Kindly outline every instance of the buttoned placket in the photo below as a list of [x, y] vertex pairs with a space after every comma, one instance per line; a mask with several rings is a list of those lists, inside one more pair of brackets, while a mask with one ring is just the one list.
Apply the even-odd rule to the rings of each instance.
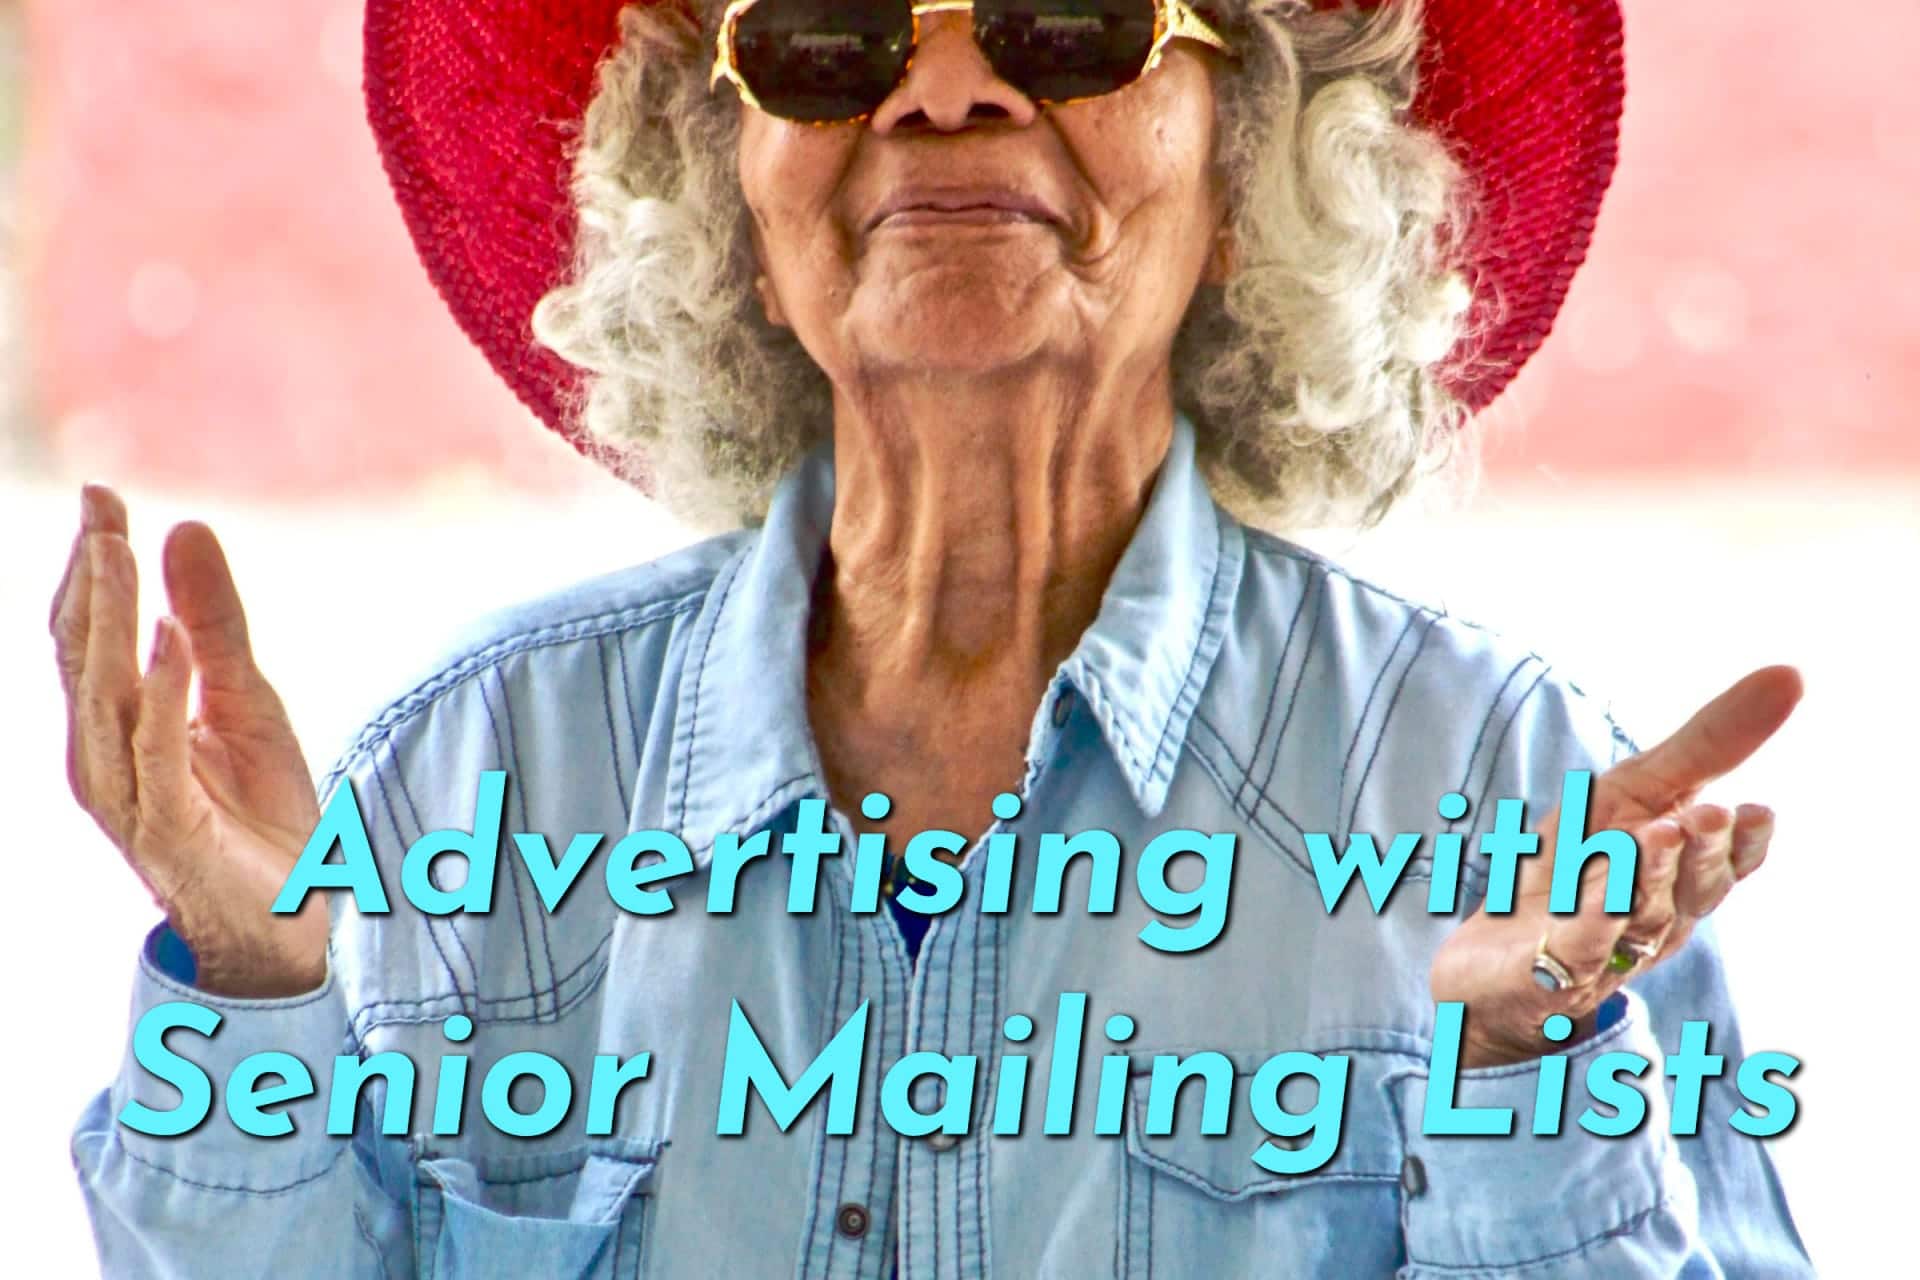
[[[1025, 842], [1037, 831], [1028, 808], [1069, 721], [1076, 694], [1064, 679], [1056, 681], [1036, 718], [1028, 768], [1020, 789], [1023, 810], [1013, 820], [996, 820], [968, 850], [961, 867], [966, 887], [961, 905], [933, 919], [914, 966], [887, 908], [864, 916], [852, 912], [853, 859], [832, 859], [834, 923], [842, 962], [830, 999], [832, 1026], [843, 1026], [864, 1000], [870, 1001], [864, 1128], [848, 1138], [821, 1136], [816, 1158], [812, 1214], [798, 1274], [808, 1280], [842, 1280], [888, 1276], [897, 1257], [900, 1278], [953, 1280], [993, 1273], [989, 1195], [993, 1101], [1002, 1042], [1006, 916], [979, 912], [987, 839], [1011, 831]], [[939, 1132], [911, 1138], [896, 1134], [880, 1115], [880, 1083], [890, 1066], [915, 1051], [976, 1059], [972, 1112], [965, 1136]], [[943, 1081], [927, 1075], [914, 1082], [913, 1109], [930, 1115], [944, 1104]], [[831, 808], [831, 818], [846, 850], [856, 848], [856, 832], [844, 813]]]
[[[986, 841], [1003, 832], [1015, 833], [1024, 848], [1042, 828], [1038, 815], [1045, 803], [1040, 784], [1056, 756], [1076, 697], [1070, 683], [1057, 677], [1036, 715], [1028, 752], [1028, 768], [1018, 791], [1022, 809], [1013, 819], [996, 819], [969, 849], [960, 867], [967, 886], [961, 906], [935, 919], [923, 941], [909, 1008], [910, 1050], [976, 1059], [971, 1115], [966, 1135], [932, 1134], [903, 1143], [898, 1185], [901, 1278], [951, 1280], [997, 1273], [991, 1247], [991, 1173], [993, 1100], [998, 1085], [1007, 969], [1007, 915], [981, 913]], [[942, 1081], [926, 1076], [916, 1083], [915, 1109], [926, 1115], [944, 1103]]]

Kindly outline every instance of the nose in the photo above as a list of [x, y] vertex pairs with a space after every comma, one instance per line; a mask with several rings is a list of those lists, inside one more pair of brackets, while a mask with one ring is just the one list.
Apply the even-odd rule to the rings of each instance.
[[982, 119], [999, 119], [1021, 127], [1033, 122], [1039, 108], [1016, 88], [1000, 78], [973, 38], [970, 11], [960, 10], [925, 14], [919, 18], [918, 40], [906, 76], [875, 112], [870, 127], [882, 134], [923, 124], [941, 132], [954, 132]]

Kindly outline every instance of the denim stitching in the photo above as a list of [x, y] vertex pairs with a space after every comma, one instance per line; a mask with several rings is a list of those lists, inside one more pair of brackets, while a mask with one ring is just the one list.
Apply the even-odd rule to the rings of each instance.
[[[631, 813], [631, 802], [626, 790], [620, 759], [620, 740], [614, 724], [611, 685], [607, 675], [608, 650], [605, 637], [599, 637], [596, 643], [598, 658], [597, 668], [602, 687], [603, 707], [615, 796], [619, 799], [623, 811]], [[638, 771], [638, 758], [636, 754], [634, 772]]]
[[[380, 761], [373, 758], [369, 779], [378, 791], [382, 811], [393, 830], [396, 841], [404, 848], [408, 843], [400, 826], [385, 785], [380, 778]], [[461, 980], [440, 941], [431, 917], [422, 917], [424, 930], [452, 984], [455, 998], [463, 998]], [[400, 781], [397, 767], [394, 771], [396, 784]]]
[[[443, 1020], [440, 1015], [413, 1010], [404, 1012], [376, 1013], [364, 1028], [353, 1027], [354, 1036], [361, 1039], [384, 1027], [395, 1026], [423, 1026]], [[606, 967], [603, 963], [588, 978], [588, 985], [559, 1003], [559, 1012], [563, 1015], [590, 999], [598, 992], [601, 980], [605, 975]], [[480, 1026], [507, 1026], [532, 1023], [544, 1020], [538, 1014], [487, 1014], [474, 1020]], [[373, 1010], [371, 1006], [356, 1011], [352, 1016], [357, 1021]], [[529, 999], [523, 996], [496, 1003], [514, 1004]], [[456, 1007], [454, 1012], [462, 1012]]]
[[[1232, 794], [1224, 795], [1232, 809], [1250, 821], [1257, 821], [1255, 815], [1261, 805], [1270, 809], [1295, 832], [1304, 837], [1305, 827], [1262, 787], [1252, 792], [1252, 805], [1243, 805], [1235, 800]], [[1240, 762], [1223, 734], [1206, 719], [1196, 716], [1196, 723], [1212, 737], [1219, 751], [1233, 767], [1234, 773], [1244, 778], [1250, 773], [1251, 765]], [[1229, 792], [1225, 778], [1215, 767], [1207, 770], [1223, 793]], [[1204, 761], [1204, 751], [1196, 747], [1195, 757]], [[1237, 794], [1238, 786], [1232, 789]]]
[[[851, 947], [854, 960], [854, 999], [864, 993], [866, 949], [862, 944], [861, 928], [835, 898], [834, 922], [840, 930], [842, 947]], [[873, 1021], [877, 1043], [884, 1045], [887, 1003], [887, 971], [884, 957], [878, 960], [880, 983], [879, 1006]], [[840, 1142], [839, 1182], [835, 1196], [844, 1198], [847, 1172], [853, 1160], [852, 1138]], [[863, 1202], [872, 1208], [878, 1163], [870, 1154], [866, 1162], [865, 1187], [860, 1193]], [[886, 1233], [870, 1231], [860, 1239], [855, 1261], [856, 1268], [864, 1265], [868, 1248], [877, 1242], [884, 1248]]]
[[[876, 1020], [876, 1038], [878, 1043], [885, 1045], [889, 1012], [897, 984], [899, 1001], [904, 1007], [908, 999], [907, 987], [911, 977], [911, 969], [898, 969], [891, 962], [904, 954], [904, 947], [895, 953], [884, 947], [877, 950], [881, 998], [879, 1014]], [[896, 1139], [894, 1169], [886, 1185], [890, 1228], [897, 1226], [901, 1213], [901, 1199], [899, 1195], [900, 1170], [906, 1161], [906, 1155]], [[869, 1171], [869, 1188], [873, 1186], [876, 1167]], [[902, 1246], [907, 1238], [902, 1228], [899, 1233]], [[887, 928], [894, 928], [892, 921], [888, 917]], [[876, 1143], [881, 1140], [876, 1129]], [[881, 910], [888, 910], [883, 904]]]
[[[1288, 1182], [1272, 1179], [1237, 1189], [1222, 1187], [1200, 1174], [1143, 1148], [1125, 1153], [1127, 1157], [1224, 1202], [1241, 1203], [1259, 1196], [1276, 1194], [1304, 1187], [1341, 1183], [1398, 1181], [1399, 1173], [1343, 1172], [1311, 1172], [1287, 1176]], [[1153, 1178], [1149, 1175], [1148, 1182], [1150, 1197]]]
[[[391, 1025], [421, 1025], [440, 1020], [441, 1014], [426, 1012], [429, 1006], [455, 1001], [454, 1012], [464, 1011], [460, 995], [454, 994], [403, 1000], [374, 1001], [360, 1006], [349, 1016], [349, 1032], [361, 1039], [380, 1027]], [[597, 962], [596, 971], [586, 976], [582, 989], [558, 1004], [558, 1013], [565, 1013], [594, 995], [608, 967], [607, 958], [601, 954], [611, 936], [610, 930], [585, 959], [556, 984], [555, 993]], [[508, 1006], [531, 1000], [530, 996], [488, 998], [475, 996], [469, 1000], [477, 1016], [486, 1008]], [[490, 1014], [483, 1017], [490, 1025], [508, 1025], [538, 1021], [537, 1015]]]
[[[539, 985], [535, 977], [524, 909], [517, 891], [517, 881], [509, 877], [520, 934], [530, 997], [538, 991]], [[487, 716], [494, 743], [496, 761], [505, 755], [505, 745], [484, 678], [477, 683], [480, 699]], [[535, 995], [535, 1021], [538, 1022], [539, 1004]]]
[[122, 1142], [117, 1131], [113, 1135], [114, 1144], [127, 1159], [183, 1184], [207, 1191], [230, 1192], [263, 1197], [277, 1196], [317, 1181], [330, 1173], [350, 1144], [344, 1141], [337, 1143], [333, 1154], [322, 1168], [288, 1183], [265, 1187], [204, 1181], [192, 1178], [143, 1157]]
[[1375, 732], [1373, 744], [1366, 764], [1355, 787], [1352, 803], [1345, 826], [1349, 833], [1356, 821], [1366, 785], [1383, 743], [1386, 739], [1392, 716], [1399, 699], [1427, 644], [1438, 621], [1437, 615], [1429, 619], [1399, 676], [1379, 726]]
[[[1489, 787], [1497, 757], [1490, 757], [1481, 765], [1481, 750], [1485, 744], [1486, 734], [1515, 680], [1530, 664], [1543, 661], [1534, 654], [1529, 654], [1518, 662], [1507, 674], [1481, 722], [1457, 791], [1463, 798], [1471, 793], [1474, 775], [1484, 769]], [[1483, 898], [1491, 876], [1491, 864], [1471, 859], [1464, 866], [1464, 883], [1470, 898]], [[1448, 823], [1447, 831], [1452, 832], [1463, 827], [1470, 832], [1480, 819], [1478, 810], [1470, 809], [1459, 819]], [[1515, 706], [1515, 713], [1525, 697], [1524, 693]]]
[[[389, 1011], [423, 1012], [428, 1006], [454, 1000], [479, 1012], [528, 1001], [537, 1007], [541, 997], [555, 1002], [554, 1018], [578, 1005], [594, 988], [607, 966], [603, 953], [614, 931], [609, 927], [581, 961], [546, 987], [532, 986], [526, 994], [493, 997], [481, 996], [477, 990], [469, 994], [457, 985], [454, 993], [368, 1002], [357, 1007], [349, 1019], [357, 1034], [364, 1034], [377, 1026], [432, 1021], [433, 1017], [422, 1013], [420, 1017], [389, 1016]], [[757, 825], [769, 811], [787, 802], [779, 799], [781, 791], [809, 775], [798, 775], [782, 782], [749, 814], [748, 825]], [[586, 990], [562, 1000], [561, 991], [597, 962], [600, 971], [588, 977]], [[543, 1020], [538, 1012], [529, 1016], [488, 1015], [486, 1020], [496, 1025]], [[371, 1013], [375, 1019], [363, 1029], [359, 1023]], [[326, 994], [325, 988], [311, 998], [316, 1001]]]
[[[1290, 845], [1259, 818], [1257, 808], [1245, 808], [1231, 800], [1231, 789], [1216, 764], [1208, 758], [1204, 752], [1195, 750], [1193, 757], [1197, 764], [1213, 781], [1234, 812], [1254, 829], [1275, 850], [1297, 866], [1300, 871], [1310, 877], [1315, 876], [1310, 861]], [[1411, 867], [1401, 878], [1408, 881], [1430, 879], [1430, 874], [1422, 874]]]
[[[801, 1253], [802, 1267], [808, 1266], [821, 1210], [819, 1195], [834, 1145], [823, 1116], [819, 1155], [814, 1164], [813, 1191], [806, 1235]], [[846, 960], [847, 942], [846, 931], [836, 928], [837, 943], [832, 998], [829, 1007], [829, 1022], [845, 1004], [843, 989], [846, 978]], [[838, 1206], [843, 1202], [845, 1184], [846, 1162], [843, 1156], [837, 1168], [836, 1189], [830, 1211], [837, 1215]], [[830, 1275], [839, 1233], [837, 1227], [829, 1237], [824, 1270]], [[856, 944], [854, 955], [856, 966], [860, 963], [860, 953]], [[832, 907], [837, 922], [839, 907]], [[830, 1035], [833, 1029], [830, 1025], [827, 1029]]]
[[[1311, 598], [1313, 607], [1307, 626], [1305, 646], [1288, 692], [1287, 707], [1269, 750], [1266, 769], [1258, 786], [1260, 792], [1270, 789], [1289, 727], [1298, 703], [1298, 695], [1305, 682], [1305, 675], [1314, 658], [1320, 640], [1330, 587], [1330, 575], [1323, 571], [1315, 573], [1310, 566], [1309, 571], [1312, 576], [1307, 593]], [[1259, 762], [1259, 756], [1256, 752], [1249, 759], [1245, 772], [1250, 780]]]
[[1153, 1252], [1152, 1244], [1154, 1229], [1154, 1202], [1156, 1190], [1156, 1180], [1150, 1173], [1145, 1180], [1146, 1189], [1145, 1240], [1145, 1280], [1151, 1280]]
[[314, 991], [290, 998], [222, 997], [182, 984], [156, 968], [143, 952], [138, 962], [142, 977], [182, 999], [198, 1003], [216, 1011], [223, 1009], [252, 1011], [259, 1009], [275, 1012], [295, 1010], [323, 1002], [333, 994], [336, 986], [336, 975], [331, 967], [321, 986]]
[[[1418, 615], [1409, 615], [1387, 655], [1374, 677], [1367, 696], [1353, 724], [1353, 734], [1341, 766], [1338, 783], [1339, 797], [1347, 795], [1347, 781], [1360, 740], [1365, 732], [1370, 714], [1387, 671], [1391, 669], [1403, 645], [1418, 619]], [[1339, 803], [1336, 799], [1335, 819], [1338, 819]]]
[[1148, 776], [1156, 781], [1160, 778], [1162, 760], [1166, 753], [1177, 715], [1183, 704], [1190, 706], [1198, 697], [1194, 687], [1196, 674], [1201, 664], [1201, 657], [1224, 585], [1223, 565], [1226, 558], [1224, 516], [1216, 512], [1215, 537], [1207, 597], [1187, 646], [1188, 661], [1148, 760]]
[[1508, 673], [1489, 705], [1478, 729], [1466, 765], [1459, 790], [1463, 795], [1468, 791], [1481, 749], [1484, 744], [1487, 730], [1514, 680], [1533, 658], [1529, 656], [1520, 660]]
[[[958, 937], [947, 938], [943, 965], [944, 973], [941, 1051], [945, 1053], [953, 1034], [953, 973], [958, 955]], [[939, 1158], [941, 1153], [935, 1153], [930, 1162], [932, 1193], [931, 1200], [932, 1220], [933, 1270], [936, 1277], [939, 1273], [941, 1245], [944, 1230], [940, 1212], [940, 1188], [946, 1165], [952, 1163]], [[943, 1111], [947, 1101], [944, 1080], [940, 1097]], [[923, 947], [922, 956], [931, 959], [928, 949]], [[948, 927], [942, 934], [953, 934], [955, 930]], [[956, 1229], [956, 1250], [958, 1242]]]
[[1460, 625], [1489, 634], [1500, 635], [1496, 629], [1423, 602], [1412, 600], [1367, 579], [1357, 576], [1339, 564], [1257, 528], [1247, 527], [1246, 532], [1250, 540], [1261, 545], [1271, 552], [1307, 565], [1317, 566], [1330, 575], [1338, 576], [1354, 586], [1374, 595], [1391, 601], [1411, 610], [1439, 614]]
[[625, 631], [696, 609], [711, 587], [706, 587], [666, 601], [549, 624], [496, 643], [454, 660], [396, 699], [364, 727], [331, 768], [319, 790], [324, 794], [382, 737], [399, 728], [431, 706], [442, 695], [508, 657], [538, 648]]
[[[497, 665], [492, 672], [498, 688], [506, 731], [509, 757], [511, 764], [509, 800], [519, 811], [518, 829], [523, 832], [531, 830], [525, 789], [520, 780], [523, 775], [517, 753], [517, 735], [511, 705], [511, 696], [506, 684], [502, 667]], [[557, 969], [552, 956], [548, 926], [549, 915], [543, 910], [537, 909], [533, 911], [533, 929], [538, 932], [546, 962], [546, 973], [550, 979]], [[516, 898], [517, 909], [521, 899], [519, 859], [508, 860], [508, 879]], [[496, 856], [500, 852], [496, 841]]]
[[359, 1207], [355, 1205], [352, 1212], [357, 1231], [380, 1265], [380, 1273], [384, 1280], [391, 1280], [392, 1275], [386, 1256], [377, 1243]]
[[1526, 705], [1544, 681], [1550, 669], [1544, 667], [1540, 673], [1517, 702], [1504, 723], [1488, 760], [1488, 773], [1473, 812], [1483, 811], [1494, 783], [1494, 777], [1500, 757], [1513, 725]]
[[[974, 1174], [976, 1211], [974, 1216], [980, 1263], [983, 1274], [992, 1274], [990, 1237], [987, 1230], [988, 1202], [986, 1189], [987, 1169], [992, 1147], [990, 1119], [988, 1113], [998, 1085], [1000, 1056], [995, 1054], [988, 1068], [988, 1090], [982, 1098], [979, 1130], [984, 1139], [975, 1144]], [[1001, 1006], [1001, 971], [1002, 933], [1000, 920], [980, 917], [992, 966], [992, 978], [987, 993], [987, 1042], [992, 1043], [998, 1030], [998, 1013]]]
[[687, 734], [687, 750], [682, 766], [681, 793], [679, 810], [682, 828], [686, 823], [693, 759], [698, 746], [698, 725], [700, 694], [705, 681], [708, 660], [714, 633], [719, 627], [725, 607], [744, 560], [744, 552], [730, 561], [725, 571], [725, 580], [702, 639], [701, 652], [692, 669], [693, 685]]
[[[422, 915], [423, 926], [444, 963], [449, 960], [439, 941], [438, 935], [440, 926], [452, 937], [466, 964], [466, 971], [471, 980], [473, 994], [478, 995], [480, 970], [457, 926], [449, 919]], [[391, 762], [395, 783], [407, 805], [412, 823], [412, 839], [419, 839], [424, 833], [417, 808], [406, 784], [403, 771], [399, 768], [397, 753], [390, 737], [386, 741], [388, 758]], [[389, 815], [394, 827], [396, 840], [405, 845], [413, 842], [403, 834], [397, 821]], [[457, 974], [454, 978], [455, 995], [461, 994], [463, 990]], [[448, 969], [452, 975], [452, 967], [449, 962]]]
[[[1307, 602], [1313, 593], [1318, 578], [1309, 571], [1308, 580], [1300, 592], [1298, 602], [1289, 623], [1282, 649], [1275, 667], [1275, 678], [1270, 688], [1267, 704], [1252, 749], [1252, 759], [1258, 760], [1267, 741], [1267, 734], [1285, 679], [1288, 658], [1298, 637], [1300, 620], [1305, 611]], [[1242, 781], [1234, 796], [1235, 803], [1240, 801], [1242, 791], [1252, 783], [1250, 775]]]
[[643, 755], [638, 726], [633, 706], [633, 698], [628, 675], [623, 632], [621, 638], [616, 640], [614, 647], [616, 669], [621, 683], [624, 712], [623, 721], [627, 726], [629, 739], [634, 761], [634, 773], [638, 773]]

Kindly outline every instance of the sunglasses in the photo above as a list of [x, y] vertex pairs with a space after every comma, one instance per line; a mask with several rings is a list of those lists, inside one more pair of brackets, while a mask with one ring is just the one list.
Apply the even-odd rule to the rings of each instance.
[[1184, 0], [951, 0], [850, 3], [846, 0], [732, 0], [721, 17], [710, 88], [729, 80], [748, 105], [784, 119], [817, 124], [858, 121], [872, 115], [903, 81], [919, 39], [922, 16], [948, 12], [969, 12], [974, 39], [998, 77], [1039, 105], [1071, 103], [1116, 92], [1155, 69], [1172, 40], [1189, 39], [1227, 53], [1229, 43]]

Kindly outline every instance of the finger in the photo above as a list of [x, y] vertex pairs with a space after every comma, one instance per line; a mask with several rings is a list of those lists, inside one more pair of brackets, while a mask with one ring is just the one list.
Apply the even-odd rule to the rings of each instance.
[[1673, 892], [1675, 908], [1684, 917], [1698, 918], [1708, 915], [1719, 905], [1735, 882], [1733, 855], [1735, 814], [1720, 805], [1695, 805], [1680, 816], [1680, 820], [1687, 833], [1687, 846], [1680, 860], [1680, 868]]
[[83, 519], [91, 531], [115, 534], [123, 538], [128, 536], [129, 528], [127, 509], [124, 502], [114, 490], [105, 485], [87, 484], [82, 489]]
[[1736, 809], [1732, 847], [1732, 865], [1736, 879], [1744, 879], [1763, 863], [1769, 850], [1775, 824], [1775, 813], [1765, 805], [1743, 804]]
[[1657, 957], [1679, 917], [1675, 893], [1683, 862], [1692, 839], [1683, 821], [1661, 820], [1648, 825], [1636, 838], [1639, 850], [1631, 910], [1607, 959], [1608, 973], [1622, 977]]
[[51, 624], [56, 663], [68, 704], [70, 733], [73, 727], [76, 698], [86, 660], [92, 584], [91, 555], [87, 532], [84, 526], [76, 537], [67, 575], [55, 600], [55, 611]]
[[176, 621], [165, 616], [156, 622], [148, 670], [139, 690], [137, 721], [131, 737], [131, 756], [135, 779], [138, 817], [144, 843], [152, 849], [178, 847], [187, 824], [190, 775], [188, 700], [193, 671], [190, 641]]
[[131, 695], [141, 678], [135, 636], [137, 620], [137, 568], [132, 550], [122, 535], [97, 531], [87, 535], [90, 580], [89, 585], [87, 650], [83, 681], [96, 692], [114, 696]]
[[77, 530], [70, 548], [70, 552], [49, 607], [48, 626], [50, 633], [56, 630], [59, 618], [84, 548], [85, 526]]
[[167, 537], [162, 556], [163, 575], [170, 605], [189, 637], [204, 689], [210, 692], [235, 691], [250, 687], [257, 679], [244, 611], [223, 550], [211, 529], [199, 522], [186, 522], [174, 528]]
[[81, 492], [81, 519], [63, 576], [52, 603], [48, 625], [56, 640], [56, 654], [70, 700], [78, 680], [80, 665], [83, 661], [89, 587], [87, 535], [97, 531], [127, 535], [126, 508], [117, 495], [102, 485], [86, 485]]
[[1687, 839], [1681, 827], [1671, 819], [1657, 819], [1634, 833], [1639, 850], [1633, 911], [1624, 916], [1606, 914], [1603, 889], [1606, 859], [1594, 858], [1582, 873], [1601, 867], [1600, 878], [1588, 880], [1584, 873], [1579, 910], [1555, 919], [1548, 931], [1545, 947], [1568, 972], [1577, 988], [1589, 994], [1594, 1006], [1610, 992], [1610, 966], [1617, 942], [1632, 928], [1644, 931], [1631, 936], [1663, 938], [1672, 921], [1672, 886], [1679, 857]]
[[134, 641], [137, 607], [137, 575], [132, 551], [122, 534], [94, 531], [86, 536], [88, 563], [88, 616], [83, 660], [75, 695], [76, 773], [92, 813], [117, 836], [125, 837], [135, 791], [129, 756], [129, 738], [137, 711], [137, 695], [140, 676]]
[[1791, 666], [1772, 666], [1752, 672], [1707, 704], [1672, 735], [1655, 746], [1616, 765], [1605, 776], [1609, 783], [1621, 787], [1646, 809], [1658, 813], [1686, 803], [1703, 785], [1739, 766], [1782, 726], [1804, 693], [1800, 673]]

